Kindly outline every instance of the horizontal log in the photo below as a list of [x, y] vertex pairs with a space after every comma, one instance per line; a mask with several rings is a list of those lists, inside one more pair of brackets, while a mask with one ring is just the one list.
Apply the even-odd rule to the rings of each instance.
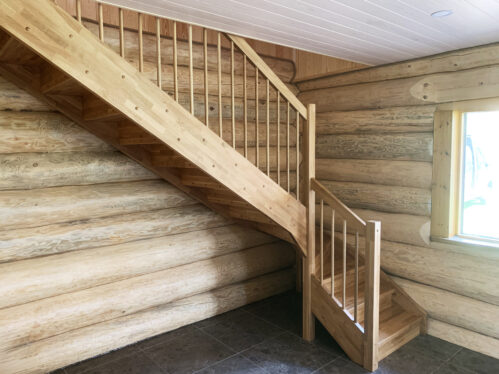
[[45, 152], [58, 152], [81, 151], [93, 152], [114, 150], [112, 147], [80, 127], [61, 114], [52, 112], [24, 112], [0, 111], [0, 131], [2, 135], [0, 138], [0, 153]]
[[[381, 222], [381, 238], [384, 240], [409, 244], [420, 246], [430, 246], [430, 217], [404, 214], [399, 214], [382, 212], [362, 209], [352, 209], [358, 216], [365, 221], [374, 220]], [[330, 230], [331, 220], [331, 208], [325, 205], [324, 210], [324, 226], [326, 230]], [[342, 233], [343, 227], [342, 217], [335, 213], [335, 230]], [[320, 215], [320, 204], [316, 204], [316, 222], [319, 223]], [[347, 232], [351, 234], [356, 234], [353, 226], [347, 225]], [[360, 231], [359, 235], [364, 235]]]
[[339, 159], [329, 159], [321, 158], [316, 160], [316, 175], [318, 179], [336, 181], [357, 182], [384, 185], [411, 187], [426, 189], [431, 189], [432, 177], [432, 164], [428, 162], [398, 161], [386, 160], [361, 160]]
[[32, 189], [70, 185], [86, 185], [100, 183], [129, 181], [159, 178], [154, 174], [119, 152], [53, 152], [51, 153], [0, 154], [0, 190]]
[[414, 133], [412, 134], [385, 134], [353, 135], [349, 134], [343, 135], [322, 135], [317, 138], [316, 153], [318, 158], [366, 159], [383, 159], [432, 162], [433, 148], [433, 133]]
[[488, 336], [484, 335], [431, 318], [428, 321], [428, 334], [449, 342], [492, 357], [499, 359], [499, 340]]
[[42, 102], [23, 90], [8, 81], [4, 78], [0, 76], [0, 111], [24, 111], [47, 112], [54, 111], [48, 105]]
[[0, 265], [0, 309], [54, 296], [142, 275], [223, 255], [256, 246], [272, 243], [278, 239], [236, 224], [222, 227], [201, 230], [109, 246], [93, 248], [14, 262]]
[[426, 216], [430, 216], [431, 212], [431, 191], [427, 189], [378, 185], [362, 183], [322, 181], [323, 184], [344, 203], [351, 208], [369, 209], [384, 212], [399, 213]]
[[243, 282], [224, 287], [136, 313], [89, 326], [22, 346], [17, 347], [0, 356], [0, 371], [11, 374], [34, 373], [44, 373], [136, 342], [213, 316], [271, 296], [290, 289], [294, 286], [295, 277], [292, 270], [285, 270], [266, 275]]
[[436, 107], [431, 105], [426, 106], [410, 107], [402, 107], [382, 109], [367, 110], [345, 111], [327, 112], [317, 113], [317, 135], [334, 134], [357, 134], [396, 133], [433, 132], [433, 115]]
[[493, 65], [455, 72], [432, 74], [420, 77], [407, 78], [369, 83], [363, 83], [347, 86], [328, 88], [302, 92], [298, 97], [304, 103], [316, 103], [318, 112], [344, 110], [352, 110], [382, 108], [404, 106], [413, 106], [497, 97], [499, 85], [499, 65]]
[[80, 222], [74, 222], [55, 224], [31, 228], [23, 228], [4, 231], [0, 231], [0, 262], [12, 261], [45, 255], [96, 247], [123, 243], [137, 240], [170, 235], [185, 232], [228, 225], [229, 221], [200, 205], [192, 205], [188, 207], [181, 207], [93, 219]]
[[482, 46], [459, 50], [399, 63], [364, 69], [307, 81], [297, 83], [301, 91], [322, 88], [349, 85], [358, 83], [378, 81], [411, 77], [444, 72], [450, 72], [490, 65], [499, 64], [499, 44], [492, 44], [490, 45]]
[[403, 288], [421, 307], [427, 311], [429, 317], [488, 336], [499, 339], [499, 306], [480, 301], [473, 298], [458, 295], [454, 293], [401, 278], [396, 277], [392, 277], [397, 284]]
[[156, 272], [71, 293], [44, 299], [0, 310], [2, 342], [0, 344], [0, 350], [8, 350], [17, 346], [27, 344], [72, 330], [131, 314], [198, 294], [290, 267], [295, 259], [295, 254], [290, 245], [282, 241], [241, 251]]
[[195, 204], [192, 199], [176, 188], [160, 180], [134, 182], [97, 184], [89, 186], [68, 186], [37, 189], [28, 191], [20, 190], [0, 191], [0, 215], [5, 219], [0, 222], [0, 230], [42, 226], [50, 224], [66, 222], [161, 209], [190, 205]]
[[[266, 56], [261, 56], [264, 60], [274, 72], [278, 75], [280, 79], [287, 83], [291, 81], [296, 70], [292, 61]], [[138, 66], [138, 33], [133, 31], [125, 30], [125, 58]], [[156, 36], [144, 33], [143, 38], [143, 57], [145, 62], [151, 62], [155, 63], [157, 58], [156, 51]], [[173, 65], [173, 44], [171, 39], [162, 37], [161, 42], [161, 60], [163, 64]], [[189, 66], [189, 47], [187, 41], [179, 39], [177, 43], [177, 57], [179, 66]], [[119, 53], [119, 30], [115, 28], [105, 27], [104, 31], [105, 41], [113, 50]], [[203, 44], [197, 43], [193, 43], [192, 47], [193, 57], [193, 67], [200, 69], [204, 69], [204, 57]], [[211, 71], [217, 71], [218, 67], [217, 54], [217, 47], [209, 44], [208, 49], [208, 69]], [[225, 72], [230, 72], [230, 49], [222, 48], [222, 70]], [[242, 75], [243, 67], [243, 61], [242, 54], [236, 50], [234, 58], [234, 69]], [[98, 35], [98, 25], [90, 22], [84, 22], [85, 26], [96, 35]], [[254, 76], [254, 67], [250, 64], [248, 68], [248, 76]]]

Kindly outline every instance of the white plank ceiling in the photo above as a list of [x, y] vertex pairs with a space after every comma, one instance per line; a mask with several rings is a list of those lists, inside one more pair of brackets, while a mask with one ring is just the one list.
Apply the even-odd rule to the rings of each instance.
[[[405, 60], [457, 49], [490, 43], [499, 41], [499, 0], [105, 0], [104, 2], [136, 10], [261, 40], [353, 61], [375, 65]], [[431, 17], [432, 13], [441, 10], [452, 10], [454, 14], [443, 18]]]

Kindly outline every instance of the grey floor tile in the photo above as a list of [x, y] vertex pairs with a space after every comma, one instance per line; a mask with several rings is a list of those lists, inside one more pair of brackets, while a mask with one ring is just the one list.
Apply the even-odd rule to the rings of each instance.
[[415, 338], [401, 348], [405, 350], [414, 350], [421, 353], [425, 355], [429, 355], [442, 360], [446, 360], [450, 358], [456, 354], [462, 347], [429, 335], [423, 335]]
[[331, 353], [324, 350], [311, 343], [307, 343], [299, 337], [291, 333], [287, 332], [265, 341], [243, 352], [243, 355], [251, 360], [271, 373], [310, 373], [336, 358]]
[[185, 373], [189, 373], [206, 367], [224, 359], [234, 354], [235, 352], [213, 338], [197, 329], [192, 330], [160, 344], [157, 344], [144, 350], [147, 356], [155, 362], [166, 373], [173, 373], [178, 374]]
[[48, 374], [66, 374], [64, 369], [60, 369], [53, 371]]
[[226, 313], [220, 314], [216, 316], [200, 321], [192, 325], [198, 328], [204, 328], [212, 326], [222, 322], [228, 321], [232, 321], [237, 320], [244, 317], [249, 314], [241, 308]]
[[84, 374], [162, 374], [163, 372], [158, 366], [143, 353], [139, 352], [108, 363], [89, 370]]
[[439, 369], [434, 373], [437, 374], [475, 374], [476, 372], [457, 366], [451, 363], [446, 363]]
[[164, 344], [171, 340], [193, 331], [197, 329], [192, 325], [189, 325], [182, 327], [172, 331], [155, 336], [142, 341], [136, 344], [138, 348], [143, 350], [159, 344]]
[[330, 352], [335, 356], [345, 356], [344, 352], [337, 342], [333, 339], [327, 330], [316, 319], [315, 330], [315, 339], [312, 343]]
[[87, 373], [90, 369], [94, 369], [98, 367], [134, 354], [140, 351], [136, 345], [130, 345], [130, 346], [120, 349], [111, 352], [100, 356], [80, 362], [64, 368], [67, 374], [74, 374]]
[[220, 362], [214, 365], [195, 373], [198, 374], [268, 374], [268, 372], [262, 368], [251, 362], [251, 361], [239, 354], [238, 355], [231, 357]]
[[489, 356], [463, 348], [451, 361], [452, 364], [458, 367], [462, 367], [469, 370], [479, 373], [487, 374], [494, 373], [499, 373], [499, 360]]
[[250, 347], [285, 331], [254, 315], [244, 312], [242, 315], [231, 315], [219, 320], [215, 323], [201, 329], [204, 331], [238, 352]]
[[420, 374], [424, 373], [426, 374], [433, 373], [443, 365], [444, 361], [431, 355], [424, 354], [417, 350], [413, 349], [405, 349], [402, 347], [385, 358], [379, 363], [379, 369], [375, 372], [378, 374]]
[[320, 369], [316, 374], [366, 374], [371, 373], [360, 366], [347, 359], [340, 357], [329, 364]]
[[288, 292], [273, 298], [270, 302], [259, 305], [246, 309], [251, 313], [281, 328], [301, 336], [301, 299], [299, 295], [294, 292]]

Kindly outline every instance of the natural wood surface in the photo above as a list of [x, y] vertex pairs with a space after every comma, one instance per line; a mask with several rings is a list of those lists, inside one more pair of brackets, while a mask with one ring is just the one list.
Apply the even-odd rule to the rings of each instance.
[[47, 104], [37, 99], [8, 81], [0, 75], [0, 111], [38, 111], [49, 112], [54, 110], [47, 105]]
[[253, 248], [148, 274], [90, 288], [4, 309], [0, 310], [0, 317], [3, 322], [0, 330], [3, 338], [0, 344], [0, 350], [8, 350], [17, 346], [27, 344], [72, 330], [124, 316], [190, 296], [273, 272], [291, 266], [294, 261], [294, 253], [289, 244], [281, 243]]
[[294, 274], [292, 270], [281, 271], [224, 287], [136, 313], [89, 326], [26, 345], [20, 346], [10, 350], [8, 355], [2, 355], [0, 359], [0, 369], [6, 373], [42, 373], [66, 366], [77, 361], [86, 359], [136, 342], [230, 310], [290, 289], [294, 286]]

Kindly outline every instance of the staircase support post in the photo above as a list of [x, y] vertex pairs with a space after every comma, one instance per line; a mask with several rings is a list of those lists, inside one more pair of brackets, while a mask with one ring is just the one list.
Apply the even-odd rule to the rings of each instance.
[[311, 282], [311, 278], [315, 271], [315, 193], [311, 187], [311, 181], [315, 176], [315, 104], [309, 104], [307, 110], [307, 118], [308, 116], [307, 126], [304, 126], [304, 166], [306, 202], [307, 212], [307, 255], [303, 260], [303, 280], [302, 284], [303, 290], [303, 338], [308, 341], [312, 341], [315, 337], [315, 319], [312, 313]]
[[377, 221], [368, 221], [366, 229], [365, 262], [366, 271], [365, 292], [365, 316], [364, 339], [364, 368], [370, 371], [375, 371], [378, 367], [378, 351], [379, 329], [379, 306], [380, 284], [380, 253], [381, 231], [381, 222]]

